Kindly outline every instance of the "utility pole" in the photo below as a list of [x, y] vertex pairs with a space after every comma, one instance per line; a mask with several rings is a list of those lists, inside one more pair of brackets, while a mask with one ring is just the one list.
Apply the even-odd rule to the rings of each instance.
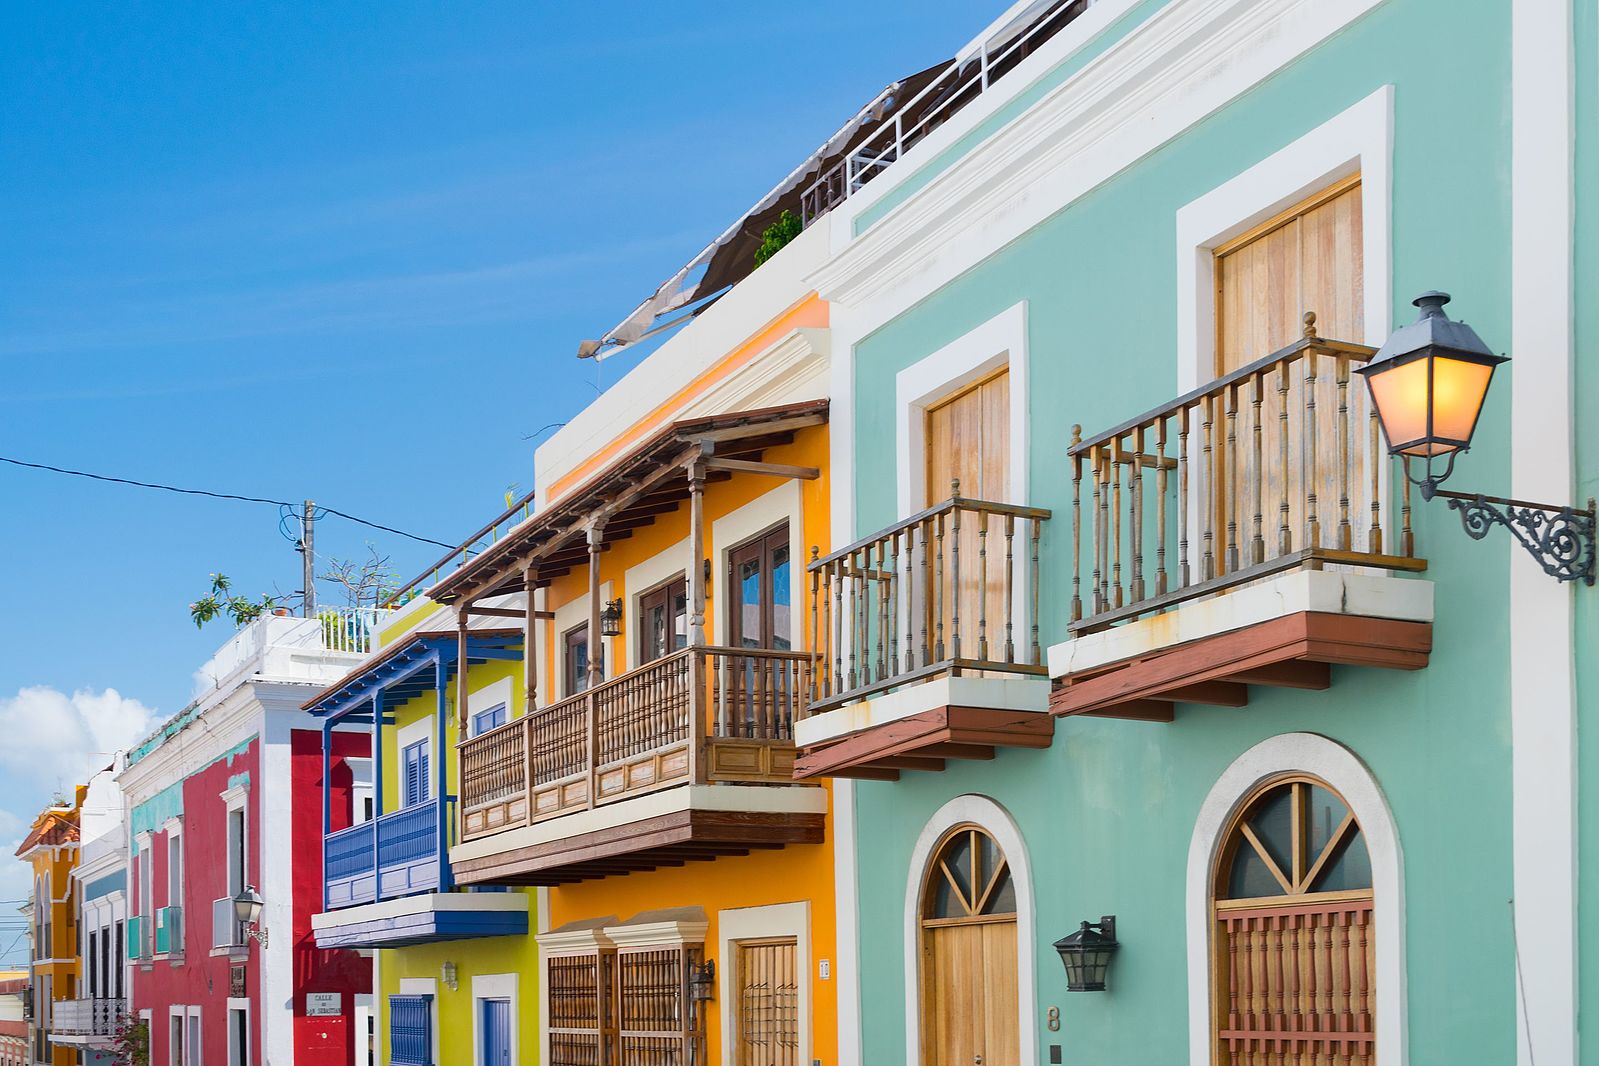
[[304, 505], [302, 523], [302, 534], [299, 549], [302, 555], [303, 573], [303, 609], [304, 617], [309, 618], [314, 616], [316, 607], [315, 584], [314, 522], [315, 518], [315, 506], [313, 500], [305, 500]]

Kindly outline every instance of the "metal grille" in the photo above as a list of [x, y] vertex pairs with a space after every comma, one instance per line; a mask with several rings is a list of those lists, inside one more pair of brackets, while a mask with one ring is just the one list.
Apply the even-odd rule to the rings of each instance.
[[687, 974], [691, 959], [689, 949], [673, 947], [622, 952], [617, 955], [618, 1066], [687, 1066], [691, 1061], [692, 1010], [687, 997]]
[[433, 997], [429, 995], [394, 995], [389, 997], [390, 1060], [393, 1066], [431, 1066], [432, 1058], [431, 1010]]
[[799, 1027], [796, 941], [792, 938], [741, 942], [737, 949], [737, 1066], [799, 1066]]
[[610, 1028], [608, 991], [612, 977], [613, 957], [608, 953], [595, 953], [553, 957], [547, 960], [546, 971], [551, 1066], [608, 1066], [604, 1051], [607, 1033]]

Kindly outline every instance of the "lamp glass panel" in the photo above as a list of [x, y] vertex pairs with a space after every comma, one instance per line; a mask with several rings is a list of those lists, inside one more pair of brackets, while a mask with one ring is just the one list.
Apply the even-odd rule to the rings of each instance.
[[[1428, 385], [1429, 358], [1421, 358], [1367, 375], [1368, 384], [1390, 446], [1404, 445], [1427, 436], [1429, 392]], [[1412, 454], [1430, 454], [1425, 450], [1407, 449]]]
[[1493, 370], [1492, 366], [1439, 356], [1433, 358], [1433, 420], [1435, 437], [1468, 442], [1484, 402]]
[[1336, 795], [1329, 790], [1316, 785], [1309, 785], [1307, 794], [1309, 845], [1308, 852], [1312, 862], [1321, 854], [1349, 813], [1347, 805]]
[[1368, 850], [1362, 833], [1357, 829], [1353, 829], [1339, 846], [1338, 850], [1323, 867], [1310, 890], [1314, 892], [1346, 891], [1372, 888], [1372, 875]]

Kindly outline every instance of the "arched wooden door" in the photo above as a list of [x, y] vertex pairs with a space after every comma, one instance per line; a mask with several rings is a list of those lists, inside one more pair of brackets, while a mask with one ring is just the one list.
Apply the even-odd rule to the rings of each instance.
[[921, 906], [922, 1061], [927, 1066], [1019, 1066], [1017, 930], [1016, 897], [1008, 862], [994, 839], [979, 827], [968, 825], [951, 830], [935, 851], [924, 881]]
[[1344, 800], [1320, 780], [1303, 775], [1286, 775], [1264, 783], [1242, 806], [1220, 849], [1213, 884], [1212, 988], [1216, 1039], [1214, 1061], [1224, 1066], [1373, 1066], [1375, 1001], [1374, 897], [1368, 852], [1360, 826]]

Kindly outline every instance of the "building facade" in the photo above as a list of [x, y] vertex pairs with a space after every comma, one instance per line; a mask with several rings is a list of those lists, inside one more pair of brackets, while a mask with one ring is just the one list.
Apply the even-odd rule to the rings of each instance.
[[27, 1003], [29, 991], [29, 977], [26, 971], [0, 971], [0, 1066], [26, 1066], [31, 1061], [28, 1031]]
[[[1577, 816], [1594, 776], [1576, 739], [1593, 703], [1596, 603], [1580, 514], [1546, 513], [1576, 532], [1543, 560], [1577, 580], [1559, 580], [1470, 501], [1474, 493], [1587, 509], [1599, 483], [1592, 308], [1577, 300], [1596, 245], [1579, 197], [1592, 183], [1599, 17], [1592, 2], [1453, 5], [1429, 0], [1018, 3], [954, 60], [936, 102], [916, 103], [854, 162], [856, 179], [810, 227], [827, 231], [831, 257], [809, 280], [832, 308], [834, 541], [858, 543], [810, 571], [844, 597], [891, 604], [842, 634], [843, 680], [798, 725], [799, 775], [836, 774], [839, 870], [842, 1062], [1325, 1062], [1579, 1061], [1579, 964], [1595, 952], [1590, 888], [1575, 875], [1593, 834]], [[1388, 450], [1359, 371], [1398, 326], [1439, 311], [1438, 288], [1492, 349], [1510, 354], [1449, 485], [1466, 499], [1424, 498]], [[1109, 991], [1071, 995], [1053, 941], [1114, 915]]]
[[87, 788], [81, 785], [74, 789], [72, 799], [42, 810], [15, 855], [32, 867], [33, 883], [28, 909], [31, 951], [28, 1032], [30, 1062], [44, 1066], [74, 1066], [76, 1052], [53, 1045], [49, 1037], [59, 1003], [76, 999], [78, 976], [76, 902], [72, 873], [78, 861], [80, 836], [79, 815]]
[[[370, 643], [361, 613], [325, 612], [315, 619], [265, 616], [245, 627], [202, 668], [206, 692], [129, 753], [119, 782], [126, 798], [129, 843], [128, 952], [133, 963], [131, 1008], [148, 1027], [151, 1061], [176, 1066], [286, 1062], [340, 1066], [352, 1063], [361, 1025], [357, 1015], [370, 993], [370, 964], [353, 951], [319, 949], [310, 922], [322, 903], [321, 724], [299, 709], [306, 697], [359, 662]], [[334, 733], [333, 773], [348, 774], [342, 760], [369, 756], [365, 731]], [[239, 921], [235, 901], [253, 889], [264, 904], [254, 928]]]

